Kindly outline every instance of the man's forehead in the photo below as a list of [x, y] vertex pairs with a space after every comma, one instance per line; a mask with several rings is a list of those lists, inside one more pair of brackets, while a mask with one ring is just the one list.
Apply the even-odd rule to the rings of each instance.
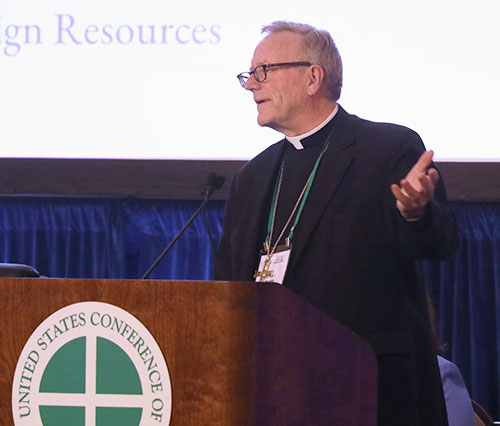
[[252, 60], [252, 67], [266, 63], [289, 60], [298, 60], [302, 59], [297, 56], [300, 55], [302, 46], [302, 36], [298, 34], [286, 31], [288, 32], [282, 32], [272, 33], [266, 36], [255, 48]]

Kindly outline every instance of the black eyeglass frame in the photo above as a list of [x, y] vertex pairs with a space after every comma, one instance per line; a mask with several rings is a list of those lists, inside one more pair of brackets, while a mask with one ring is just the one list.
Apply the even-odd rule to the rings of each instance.
[[[259, 65], [249, 72], [243, 72], [237, 75], [237, 77], [242, 87], [245, 88], [247, 81], [250, 77], [253, 74], [256, 81], [260, 83], [266, 80], [267, 76], [267, 69], [276, 67], [291, 66], [310, 66], [314, 64], [306, 61], [297, 61], [295, 62], [287, 62], [279, 63], [263, 64]], [[257, 70], [262, 70], [264, 74], [263, 79], [257, 76], [261, 73]]]

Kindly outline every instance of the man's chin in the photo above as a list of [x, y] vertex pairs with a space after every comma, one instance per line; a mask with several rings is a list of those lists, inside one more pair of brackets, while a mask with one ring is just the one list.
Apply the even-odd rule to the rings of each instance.
[[262, 114], [259, 114], [257, 118], [257, 123], [262, 127], [271, 127], [272, 129], [272, 120], [269, 119], [269, 118]]
[[261, 127], [265, 127], [267, 122], [267, 121], [263, 119], [259, 116], [257, 118], [257, 122]]

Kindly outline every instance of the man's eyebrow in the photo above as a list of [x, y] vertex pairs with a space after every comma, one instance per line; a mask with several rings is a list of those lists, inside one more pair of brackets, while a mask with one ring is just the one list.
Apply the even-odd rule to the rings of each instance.
[[270, 63], [269, 61], [261, 61], [257, 63], [253, 68], [251, 67], [250, 67], [249, 71], [252, 71], [250, 70], [254, 69], [259, 66], [262, 65]]

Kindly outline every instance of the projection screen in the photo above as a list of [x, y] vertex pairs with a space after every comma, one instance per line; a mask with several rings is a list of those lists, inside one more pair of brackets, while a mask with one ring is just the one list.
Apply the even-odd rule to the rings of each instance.
[[404, 1], [388, 0], [321, 1], [315, 2], [271, 0], [255, 0], [248, 2], [187, 0], [43, 0], [3, 0], [0, 5], [0, 121], [2, 132], [1, 157], [137, 159], [248, 159], [282, 137], [277, 132], [257, 126], [256, 109], [250, 94], [239, 86], [235, 75], [248, 69], [254, 48], [261, 38], [260, 29], [263, 24], [282, 19], [310, 23], [331, 33], [344, 60], [344, 84], [340, 103], [347, 111], [371, 120], [393, 122], [411, 127], [421, 135], [427, 147], [434, 149], [439, 161], [500, 161], [500, 141], [497, 120], [500, 92], [500, 56], [497, 51], [500, 38], [500, 3], [496, 0], [455, 1], [439, 0]]

